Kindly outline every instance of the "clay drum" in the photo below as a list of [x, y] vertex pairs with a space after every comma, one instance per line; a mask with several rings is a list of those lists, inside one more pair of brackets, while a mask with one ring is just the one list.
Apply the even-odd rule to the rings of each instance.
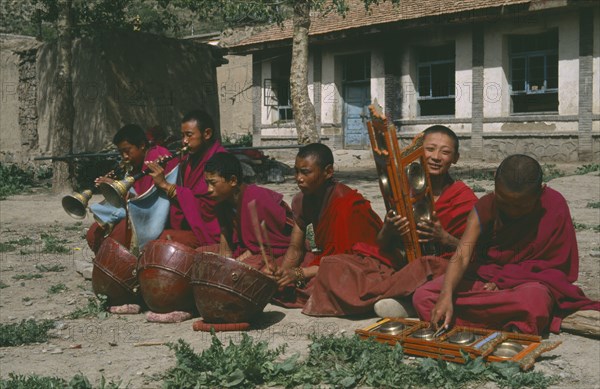
[[166, 240], [155, 240], [147, 243], [141, 256], [138, 267], [138, 275], [142, 297], [149, 308], [153, 311], [159, 313], [165, 313], [175, 311], [193, 312], [195, 307], [190, 279], [190, 275], [196, 252], [190, 247], [177, 242]]
[[92, 282], [92, 287], [95, 294], [107, 296], [109, 305], [121, 305], [131, 303], [137, 303], [139, 300], [138, 285], [136, 273], [137, 258], [132, 254], [122, 245], [114, 239], [107, 237], [102, 243], [93, 261]]
[[236, 323], [251, 322], [261, 313], [266, 305], [271, 299], [277, 290], [277, 283], [259, 271], [241, 262], [209, 252], [197, 252], [197, 258], [192, 273], [192, 280], [193, 292], [197, 308], [206, 323]]

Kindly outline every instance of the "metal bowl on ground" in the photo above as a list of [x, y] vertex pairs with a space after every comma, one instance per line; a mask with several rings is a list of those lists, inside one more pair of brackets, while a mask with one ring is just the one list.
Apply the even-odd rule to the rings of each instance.
[[412, 333], [411, 336], [412, 338], [424, 340], [429, 341], [433, 339], [434, 331], [433, 329], [429, 328], [422, 328]]
[[513, 357], [523, 350], [524, 346], [516, 342], [509, 341], [505, 341], [497, 346], [494, 351], [491, 355], [501, 358], [505, 358], [508, 359]]
[[395, 322], [392, 321], [385, 323], [376, 328], [374, 331], [390, 335], [396, 335], [400, 333], [406, 326], [399, 322]]
[[476, 338], [475, 334], [471, 332], [467, 331], [458, 331], [448, 337], [448, 342], [455, 344], [463, 345], [466, 344], [473, 342]]

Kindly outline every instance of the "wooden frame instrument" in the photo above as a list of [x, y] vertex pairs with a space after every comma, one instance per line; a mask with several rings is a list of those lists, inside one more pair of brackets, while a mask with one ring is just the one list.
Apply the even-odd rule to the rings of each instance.
[[371, 118], [367, 123], [371, 145], [379, 179], [379, 184], [387, 212], [392, 210], [398, 215], [406, 217], [409, 223], [410, 232], [402, 236], [402, 240], [406, 257], [409, 262], [424, 255], [435, 255], [437, 251], [434, 244], [420, 244], [416, 226], [419, 221], [423, 219], [431, 220], [433, 209], [433, 197], [430, 180], [423, 151], [423, 139], [422, 134], [417, 135], [408, 147], [401, 149], [398, 142], [395, 126], [387, 120], [376, 100], [369, 107]]

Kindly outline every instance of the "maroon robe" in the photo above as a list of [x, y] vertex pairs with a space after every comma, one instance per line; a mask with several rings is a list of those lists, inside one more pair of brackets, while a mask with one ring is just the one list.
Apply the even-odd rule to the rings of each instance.
[[[382, 252], [376, 245], [355, 244], [353, 254], [334, 255], [323, 258], [320, 269], [315, 279], [313, 291], [303, 310], [304, 314], [316, 316], [340, 316], [372, 313], [375, 302], [384, 298], [397, 298], [409, 296], [418, 287], [433, 277], [444, 273], [447, 266], [447, 258], [453, 254], [446, 251], [441, 257], [425, 256], [417, 259], [403, 267], [399, 260], [388, 253]], [[456, 181], [444, 190], [434, 205], [438, 217], [445, 230], [459, 239], [464, 231], [468, 214], [478, 199], [471, 189], [461, 181]]]
[[[468, 269], [455, 294], [455, 318], [457, 324], [508, 330], [516, 328], [522, 332], [538, 334], [548, 330], [558, 333], [562, 318], [580, 309], [600, 310], [600, 302], [589, 300], [577, 286], [573, 285], [578, 276], [578, 251], [575, 233], [567, 203], [561, 194], [550, 188], [544, 188], [541, 196], [539, 209], [520, 219], [503, 223], [497, 212], [493, 194], [486, 195], [479, 200], [475, 207], [481, 226], [481, 233], [478, 240], [473, 263]], [[427, 321], [443, 285], [443, 278], [441, 277], [418, 289], [415, 293], [413, 300], [420, 317]], [[499, 290], [489, 291], [481, 289], [486, 282], [495, 282]]]
[[[300, 193], [295, 196], [292, 203], [292, 208], [296, 222], [305, 233], [309, 224], [313, 224], [315, 242], [319, 252], [307, 252], [302, 261], [301, 267], [318, 266], [323, 256], [352, 252], [352, 246], [357, 242], [364, 242], [368, 244], [375, 244], [378, 232], [382, 225], [382, 221], [372, 209], [369, 201], [356, 191], [341, 183], [331, 180], [326, 183], [324, 194], [320, 197], [312, 195], [306, 196]], [[276, 296], [275, 301], [285, 306], [298, 308], [304, 306], [311, 292], [316, 277], [311, 279], [306, 288], [287, 287], [280, 295]], [[280, 265], [283, 258], [279, 258]]]
[[172, 199], [169, 218], [169, 228], [161, 234], [160, 239], [170, 238], [181, 243], [194, 247], [204, 244], [213, 244], [219, 242], [220, 231], [214, 210], [216, 202], [207, 195], [208, 187], [204, 179], [204, 169], [207, 161], [215, 154], [221, 152], [227, 152], [221, 145], [219, 141], [215, 141], [200, 155], [189, 155], [181, 160], [175, 159], [170, 162], [175, 164], [180, 163], [176, 187], [176, 197]]
[[[265, 223], [270, 246], [266, 254], [274, 257], [283, 255], [289, 246], [290, 237], [294, 224], [292, 211], [283, 199], [283, 195], [274, 191], [254, 185], [244, 185], [235, 209], [226, 202], [218, 204], [216, 208], [216, 214], [221, 229], [221, 233], [225, 236], [232, 251], [232, 257], [236, 258], [246, 251], [250, 251], [253, 256], [245, 259], [244, 262], [260, 269], [263, 264], [262, 255], [248, 205], [251, 201], [255, 202], [258, 220]], [[265, 246], [267, 242], [262, 238]], [[261, 235], [264, 233], [261, 227]]]

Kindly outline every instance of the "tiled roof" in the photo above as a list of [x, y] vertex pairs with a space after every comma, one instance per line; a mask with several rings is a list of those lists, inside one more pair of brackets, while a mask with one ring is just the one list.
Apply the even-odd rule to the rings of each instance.
[[[319, 14], [312, 16], [309, 36], [315, 36], [340, 31], [383, 24], [388, 23], [461, 12], [519, 4], [530, 3], [530, 0], [401, 0], [398, 5], [392, 4], [389, 0], [377, 6], [371, 6], [370, 11], [366, 11], [363, 0], [348, 0], [350, 9], [344, 17], [333, 11], [326, 15]], [[292, 33], [292, 21], [288, 19], [284, 23], [282, 27], [275, 25], [268, 27], [245, 39], [229, 46], [238, 48], [266, 42], [272, 42], [291, 39]]]

